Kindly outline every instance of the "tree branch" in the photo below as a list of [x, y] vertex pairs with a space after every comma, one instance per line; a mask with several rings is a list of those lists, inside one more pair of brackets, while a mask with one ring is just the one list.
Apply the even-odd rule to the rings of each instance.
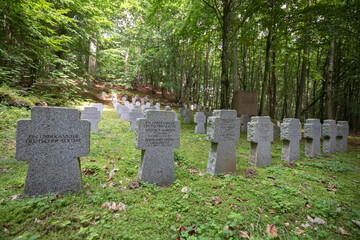
[[203, 2], [209, 7], [213, 9], [220, 24], [220, 25], [224, 24], [222, 22], [222, 18], [221, 13], [218, 9], [218, 7], [216, 3], [216, 0], [215, 1], [215, 5], [216, 5], [215, 7], [209, 3], [207, 2], [209, 1], [203, 0], [201, 1]]

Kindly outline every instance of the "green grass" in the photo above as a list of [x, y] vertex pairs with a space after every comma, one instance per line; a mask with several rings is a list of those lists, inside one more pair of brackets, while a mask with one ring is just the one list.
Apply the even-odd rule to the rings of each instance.
[[[267, 167], [257, 168], [248, 165], [249, 144], [244, 133], [237, 144], [237, 174], [213, 176], [206, 174], [206, 168], [210, 144], [204, 135], [194, 135], [195, 124], [185, 125], [182, 119], [180, 148], [174, 150], [175, 160], [176, 181], [168, 187], [161, 188], [145, 183], [140, 188], [129, 190], [128, 184], [136, 179], [141, 151], [134, 148], [135, 133], [129, 131], [130, 124], [119, 120], [114, 108], [106, 108], [99, 124], [99, 132], [91, 135], [91, 151], [89, 156], [81, 158], [81, 165], [83, 176], [83, 190], [80, 194], [56, 196], [52, 195], [35, 198], [19, 198], [12, 200], [11, 196], [22, 194], [28, 163], [15, 160], [15, 124], [17, 119], [30, 117], [30, 111], [2, 107], [0, 117], [9, 119], [1, 122], [0, 143], [1, 156], [0, 169], [7, 169], [0, 172], [0, 239], [175, 239], [181, 237], [185, 239], [239, 239], [240, 231], [245, 231], [253, 239], [272, 239], [266, 233], [267, 225], [274, 224], [280, 239], [360, 239], [360, 230], [351, 220], [360, 221], [360, 173], [360, 145], [349, 145], [348, 153], [330, 154], [330, 158], [309, 159], [304, 157], [304, 141], [301, 142], [301, 159], [294, 168], [283, 167], [280, 159], [281, 151], [281, 142], [276, 139], [272, 145], [273, 164]], [[100, 207], [106, 202], [124, 203], [126, 211], [115, 211]], [[326, 221], [322, 226], [307, 221], [307, 215], [313, 218], [318, 217]], [[245, 178], [245, 171], [248, 167], [256, 170], [256, 175], [249, 178]], [[118, 169], [111, 181], [107, 181], [113, 169]], [[341, 234], [339, 228], [346, 230], [346, 235]], [[298, 236], [298, 228], [305, 232]], [[300, 226], [309, 223], [309, 227]], [[352, 138], [355, 142], [360, 139]]]

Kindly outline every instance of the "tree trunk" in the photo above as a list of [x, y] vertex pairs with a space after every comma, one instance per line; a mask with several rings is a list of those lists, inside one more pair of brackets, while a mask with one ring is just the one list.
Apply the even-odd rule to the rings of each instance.
[[325, 91], [326, 93], [325, 97], [326, 107], [326, 118], [329, 119], [333, 119], [332, 104], [332, 82], [333, 72], [334, 58], [335, 40], [335, 36], [332, 36], [332, 38], [330, 44], [329, 59], [328, 64], [328, 68], [326, 74], [326, 87]]
[[224, 2], [222, 19], [223, 20], [222, 29], [222, 47], [221, 64], [222, 68], [221, 75], [221, 92], [220, 101], [221, 99], [220, 108], [223, 109], [228, 109], [229, 107], [230, 89], [230, 83], [228, 74], [229, 58], [230, 55], [229, 50], [229, 38], [231, 19], [231, 7], [230, 1], [226, 1]]
[[237, 42], [236, 37], [233, 42], [233, 92], [235, 92], [240, 89], [239, 82], [238, 64], [237, 47]]
[[124, 72], [127, 73], [128, 69], [127, 68], [128, 59], [129, 55], [130, 41], [129, 42], [128, 40], [127, 45], [125, 56], [125, 68]]
[[203, 97], [204, 107], [208, 106], [207, 105], [208, 95], [208, 89], [209, 71], [209, 65], [210, 47], [210, 41], [208, 41], [207, 46], [206, 55], [206, 59], [204, 73], [204, 99]]
[[275, 51], [273, 51], [272, 60], [272, 75], [269, 86], [269, 105], [270, 103], [269, 115], [271, 119], [275, 119], [276, 113], [276, 85], [275, 64], [276, 56]]
[[[139, 44], [138, 49], [138, 60], [141, 56], [141, 54], [142, 48]], [[141, 74], [140, 69], [137, 74], [137, 82], [140, 83]]]
[[269, 70], [270, 72], [270, 59], [269, 61], [270, 56], [271, 40], [273, 28], [273, 26], [272, 25], [269, 29], [268, 35], [267, 37], [266, 48], [265, 65], [264, 76], [262, 84], [261, 100], [260, 104], [259, 115], [262, 116], [264, 115], [264, 106], [265, 100], [266, 84], [268, 80]]

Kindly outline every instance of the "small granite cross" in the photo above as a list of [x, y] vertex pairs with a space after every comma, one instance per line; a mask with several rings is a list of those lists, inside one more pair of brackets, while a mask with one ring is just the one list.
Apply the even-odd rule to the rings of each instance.
[[80, 162], [79, 157], [87, 156], [90, 150], [90, 122], [86, 120], [80, 120], [80, 110], [69, 108], [45, 107], [34, 107], [31, 111], [31, 119], [19, 120], [17, 124], [16, 141], [16, 159], [22, 161], [28, 160], [29, 164], [24, 189], [24, 194], [30, 196], [43, 195], [53, 193], [71, 193], [81, 191], [82, 184]]
[[98, 123], [101, 119], [101, 114], [96, 107], [85, 107], [83, 111], [81, 111], [81, 120], [86, 120], [90, 121], [91, 125], [91, 131], [96, 132], [98, 132]]
[[270, 144], [273, 140], [273, 125], [271, 121], [269, 116], [256, 116], [251, 118], [251, 122], [248, 123], [247, 141], [250, 141], [250, 145], [249, 164], [257, 166], [266, 166], [271, 164], [271, 144]]
[[106, 98], [106, 93], [104, 92], [102, 92], [102, 97], [104, 101]]
[[136, 124], [135, 148], [142, 150], [140, 165], [139, 163], [138, 179], [142, 181], [148, 182], [151, 184], [155, 183], [160, 186], [166, 186], [172, 183], [175, 179], [174, 154], [174, 148], [179, 148], [180, 144], [180, 121], [174, 119], [174, 112], [170, 111], [157, 111], [151, 110], [145, 112], [145, 118], [137, 119]]
[[129, 113], [129, 120], [131, 123], [130, 127], [130, 131], [135, 131], [136, 121], [138, 118], [142, 118], [144, 117], [144, 113], [142, 111], [139, 106], [135, 106], [134, 109], [132, 109]]
[[126, 100], [127, 102], [127, 97], [123, 96], [125, 97], [122, 97], [122, 104], [125, 104]]
[[160, 103], [156, 103], [155, 106], [156, 110], [158, 110], [159, 112], [160, 108]]
[[300, 119], [292, 118], [285, 118], [282, 123], [281, 126], [280, 138], [283, 142], [282, 143], [282, 149], [281, 160], [289, 161], [293, 161], [300, 160], [300, 150], [301, 130], [301, 124], [299, 120]]
[[349, 126], [347, 121], [338, 121], [337, 124], [337, 130], [336, 145], [336, 150], [339, 151], [346, 152], [347, 150], [347, 139], [349, 132]]
[[185, 116], [184, 113], [185, 109], [183, 108], [179, 108], [179, 117], [184, 117]]
[[198, 124], [195, 127], [195, 133], [198, 134], [205, 134], [205, 130], [206, 116], [203, 112], [197, 112], [195, 115], [195, 117], [194, 122]]
[[314, 157], [320, 155], [321, 151], [320, 141], [321, 135], [321, 124], [319, 119], [307, 119], [305, 125], [304, 123], [304, 128], [305, 148], [305, 156], [308, 157]]
[[326, 153], [335, 153], [336, 151], [336, 142], [337, 128], [335, 120], [324, 120], [324, 122], [322, 125], [322, 136], [324, 137], [323, 144], [323, 152]]
[[211, 143], [207, 167], [207, 172], [212, 175], [216, 175], [221, 173], [232, 172], [236, 172], [236, 141], [238, 141], [240, 137], [240, 119], [236, 117], [238, 113], [234, 110], [215, 110], [212, 117], [209, 117], [207, 123], [207, 141], [210, 141]]
[[125, 106], [122, 106], [120, 107], [121, 111], [120, 109], [121, 113], [120, 120], [128, 121], [129, 120], [129, 116], [128, 116], [130, 109], [129, 111], [129, 107]]

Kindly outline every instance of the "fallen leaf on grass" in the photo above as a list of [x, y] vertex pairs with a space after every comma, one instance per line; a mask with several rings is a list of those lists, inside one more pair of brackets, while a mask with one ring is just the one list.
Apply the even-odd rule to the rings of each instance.
[[305, 206], [308, 208], [311, 208], [311, 206], [308, 202]]
[[248, 169], [245, 169], [245, 177], [248, 178], [252, 177], [252, 176], [256, 175], [256, 170], [250, 168], [246, 168]]
[[230, 174], [225, 174], [224, 177], [226, 178], [230, 176]]
[[37, 218], [36, 219], [35, 217], [34, 222], [37, 223], [41, 222], [42, 221]]
[[236, 205], [231, 204], [230, 207], [233, 209], [237, 209], [239, 207]]
[[201, 176], [203, 176], [205, 174], [201, 172], [200, 171], [198, 175]]
[[250, 226], [254, 231], [254, 223], [251, 223]]
[[258, 207], [258, 208], [261, 214], [264, 210], [264, 208]]
[[52, 212], [50, 212], [52, 211], [48, 212], [45, 214], [45, 218], [44, 219], [46, 220], [50, 217], [52, 216]]
[[307, 214], [307, 218], [311, 223], [315, 223], [321, 225], [321, 224], [325, 224], [326, 222], [322, 219], [318, 217], [315, 217], [314, 219], [308, 215]]
[[140, 187], [141, 185], [142, 184], [138, 181], [134, 181], [132, 182], [128, 185], [128, 187], [131, 191], [132, 190]]
[[338, 189], [330, 182], [332, 181], [329, 181], [329, 185], [326, 189], [329, 191], [337, 191]]
[[242, 158], [249, 159], [249, 156], [241, 154], [236, 154], [236, 157], [241, 157]]
[[304, 233], [304, 230], [303, 230], [298, 227], [296, 227], [296, 232], [299, 236], [300, 235]]
[[93, 159], [89, 159], [90, 162], [96, 162], [98, 160]]
[[244, 202], [248, 202], [248, 200], [243, 200], [239, 198], [236, 198], [237, 201]]
[[23, 196], [21, 195], [23, 194], [19, 194], [11, 196], [11, 200], [15, 200]]
[[267, 235], [271, 235], [276, 238], [278, 237], [276, 228], [274, 224], [268, 225], [270, 224], [267, 224], [266, 233]]
[[240, 231], [236, 233], [240, 236], [239, 237], [250, 239], [250, 237], [246, 231]]
[[147, 203], [147, 198], [145, 196], [144, 199], [143, 203]]
[[198, 172], [194, 169], [189, 169], [188, 171], [193, 174]]
[[184, 193], [189, 191], [187, 187], [183, 187], [181, 190], [181, 192], [183, 192]]
[[4, 227], [3, 231], [6, 232], [8, 231], [9, 223], [5, 222], [3, 225], [3, 229]]
[[282, 164], [283, 167], [286, 167], [293, 168], [297, 165], [296, 164], [292, 162], [290, 162]]
[[311, 226], [310, 224], [306, 222], [305, 224], [301, 224], [301, 225], [303, 228], [307, 228]]
[[346, 232], [343, 228], [339, 227], [339, 229], [338, 229], [343, 236], [344, 234], [345, 236]]
[[176, 216], [177, 220], [181, 220], [181, 215], [179, 214], [177, 214], [177, 218]]
[[115, 213], [117, 210], [121, 211], [125, 211], [126, 213], [126, 208], [125, 204], [121, 202], [120, 202], [117, 206], [115, 202], [109, 203], [111, 202], [104, 202], [101, 206], [101, 208], [107, 208], [114, 211]]
[[1, 169], [0, 167], [0, 172], [9, 172], [9, 170], [7, 169]]
[[274, 209], [270, 209], [269, 212], [270, 214], [274, 214], [276, 211]]

